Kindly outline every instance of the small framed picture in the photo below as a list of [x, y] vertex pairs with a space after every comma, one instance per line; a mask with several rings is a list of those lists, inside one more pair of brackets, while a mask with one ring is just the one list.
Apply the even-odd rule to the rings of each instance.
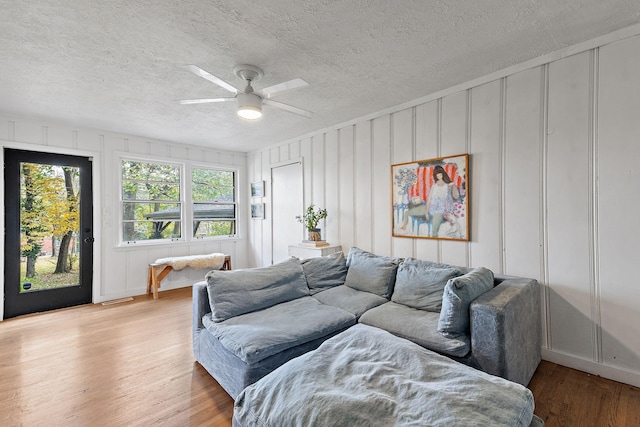
[[255, 182], [251, 183], [251, 197], [257, 198], [258, 197], [264, 197], [264, 190], [265, 184], [264, 186], [264, 181], [257, 181], [259, 182]]
[[252, 204], [251, 205], [251, 218], [254, 219], [264, 219], [265, 204], [263, 203], [254, 203]]

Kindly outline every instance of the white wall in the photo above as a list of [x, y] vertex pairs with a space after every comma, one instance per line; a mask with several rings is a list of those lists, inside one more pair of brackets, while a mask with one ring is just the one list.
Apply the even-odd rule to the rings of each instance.
[[[231, 255], [233, 268], [247, 267], [247, 212], [245, 200], [247, 201], [246, 154], [216, 150], [96, 130], [52, 124], [30, 119], [0, 115], [0, 146], [38, 151], [50, 151], [94, 157], [94, 209], [97, 221], [94, 225], [97, 258], [95, 262], [98, 273], [94, 280], [94, 303], [146, 293], [147, 273], [147, 264], [162, 257], [221, 252]], [[239, 168], [239, 231], [242, 238], [230, 239], [203, 240], [192, 242], [178, 242], [167, 244], [143, 245], [135, 247], [118, 247], [119, 183], [119, 153], [128, 153], [158, 160], [189, 161], [215, 166]], [[204, 278], [205, 270], [184, 270], [179, 272], [172, 272], [162, 283], [163, 290], [187, 286]], [[0, 188], [4, 189], [4, 177], [1, 176]], [[4, 295], [4, 284], [1, 285], [0, 294]], [[0, 306], [0, 320], [4, 307]], [[4, 249], [4, 236], [1, 244]]]
[[[268, 180], [270, 165], [302, 156], [304, 163], [304, 202], [327, 207], [330, 214], [322, 228], [329, 242], [342, 245], [346, 252], [351, 245], [380, 254], [425, 259], [467, 266], [485, 266], [499, 273], [532, 277], [542, 284], [543, 358], [624, 382], [640, 386], [640, 287], [636, 281], [640, 222], [636, 219], [640, 206], [637, 190], [640, 179], [640, 33], [636, 27], [632, 33], [617, 33], [443, 92], [413, 103], [249, 154], [248, 165], [249, 180]], [[390, 168], [392, 164], [455, 154], [470, 153], [471, 242], [391, 238]], [[250, 224], [250, 246], [254, 265], [266, 265], [271, 261], [269, 218]]]

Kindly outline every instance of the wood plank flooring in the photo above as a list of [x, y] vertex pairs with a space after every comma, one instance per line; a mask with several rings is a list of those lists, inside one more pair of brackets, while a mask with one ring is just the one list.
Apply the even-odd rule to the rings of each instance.
[[[234, 403], [226, 393], [193, 358], [191, 346], [191, 288], [161, 292], [159, 301], [147, 296], [137, 297], [132, 301], [107, 306], [89, 305], [0, 321], [0, 426], [9, 426], [230, 426]], [[536, 414], [545, 420], [547, 427], [562, 426], [640, 426], [640, 389], [543, 361], [530, 384], [536, 400]]]

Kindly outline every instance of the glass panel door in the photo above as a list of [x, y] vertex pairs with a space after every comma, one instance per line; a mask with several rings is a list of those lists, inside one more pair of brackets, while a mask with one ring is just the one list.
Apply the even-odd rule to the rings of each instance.
[[19, 315], [88, 303], [92, 300], [93, 240], [92, 166], [90, 158], [49, 153], [4, 149], [5, 170], [5, 246], [4, 256], [5, 268], [4, 285], [5, 291], [4, 312], [5, 318]]

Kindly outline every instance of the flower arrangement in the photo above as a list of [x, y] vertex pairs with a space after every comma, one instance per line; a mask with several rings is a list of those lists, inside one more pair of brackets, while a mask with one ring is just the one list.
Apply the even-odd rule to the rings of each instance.
[[319, 221], [327, 217], [327, 210], [325, 209], [316, 208], [314, 204], [310, 204], [307, 208], [302, 216], [296, 216], [296, 219], [301, 223], [305, 225], [308, 230], [316, 229]]

